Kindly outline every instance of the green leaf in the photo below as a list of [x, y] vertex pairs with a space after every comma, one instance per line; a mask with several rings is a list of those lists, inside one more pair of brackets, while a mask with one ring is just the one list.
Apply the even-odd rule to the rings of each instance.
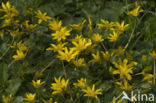
[[7, 64], [3, 63], [1, 63], [0, 66], [0, 83], [2, 83], [6, 82], [9, 76], [7, 72], [8, 72], [8, 69]]
[[20, 86], [22, 81], [18, 78], [17, 79], [13, 79], [9, 81], [9, 86], [6, 90], [6, 91], [9, 95], [10, 93], [15, 94], [18, 90]]

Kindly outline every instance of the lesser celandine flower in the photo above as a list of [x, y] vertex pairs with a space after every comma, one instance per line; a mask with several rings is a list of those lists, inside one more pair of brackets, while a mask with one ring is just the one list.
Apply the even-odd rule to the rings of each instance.
[[29, 20], [27, 20], [22, 24], [25, 26], [26, 30], [31, 31], [33, 31], [37, 26], [37, 24], [29, 24]]
[[96, 54], [91, 53], [93, 54], [92, 55], [93, 59], [88, 62], [90, 63], [91, 62], [95, 62], [93, 63], [97, 62], [101, 63], [100, 54], [98, 50]]
[[25, 14], [28, 15], [33, 15], [33, 8], [28, 8], [25, 10]]
[[49, 28], [54, 31], [59, 31], [60, 30], [62, 25], [62, 21], [60, 19], [60, 21], [57, 19], [52, 19], [52, 20], [49, 24]]
[[15, 55], [13, 55], [14, 60], [21, 60], [25, 58], [26, 55], [27, 54], [20, 50], [17, 50], [17, 54]]
[[85, 89], [87, 85], [86, 78], [82, 78], [79, 80], [77, 80], [77, 83], [73, 83], [73, 85], [77, 88]]
[[155, 76], [156, 78], [156, 75], [154, 74], [153, 74], [148, 73], [144, 75], [143, 81], [147, 81], [148, 83], [152, 83], [152, 80]]
[[52, 37], [53, 35], [53, 39], [58, 41], [59, 43], [61, 40], [65, 40], [67, 35], [68, 37], [70, 34], [71, 28], [70, 30], [66, 28], [68, 27], [61, 27], [60, 30], [56, 31], [56, 32], [51, 34]]
[[132, 90], [132, 86], [128, 83], [128, 81], [124, 79], [123, 82], [116, 82], [116, 83], [119, 87], [121, 90]]
[[105, 40], [103, 39], [102, 38], [102, 34], [101, 36], [98, 32], [97, 34], [95, 34], [92, 36], [92, 40], [96, 42], [101, 42]]
[[20, 32], [18, 28], [17, 30], [7, 30], [9, 31], [11, 36], [14, 37], [19, 36], [24, 33], [22, 32]]
[[76, 35], [72, 40], [72, 42], [78, 42], [81, 38], [82, 40], [82, 34], [80, 35]]
[[58, 43], [57, 45], [53, 44], [49, 44], [52, 46], [48, 48], [45, 50], [54, 50], [52, 51], [57, 52], [64, 49], [64, 46], [68, 43], [64, 42], [66, 43]]
[[110, 42], [116, 42], [118, 38], [119, 34], [118, 34], [114, 31], [113, 30], [113, 34], [109, 34], [109, 37], [106, 38], [108, 38]]
[[71, 42], [75, 45], [74, 49], [78, 52], [80, 52], [84, 50], [90, 45], [92, 44], [91, 40], [89, 39], [87, 42], [85, 38], [82, 38], [81, 40], [80, 38], [78, 42]]
[[11, 94], [8, 96], [2, 95], [2, 99], [4, 103], [12, 103], [13, 101], [13, 95]]
[[114, 53], [109, 53], [109, 51], [104, 52], [102, 51], [100, 52], [103, 54], [103, 58], [108, 61], [109, 59], [110, 61], [110, 59], [113, 54]]
[[83, 92], [85, 92], [84, 96], [92, 97], [97, 99], [98, 97], [96, 96], [100, 94], [101, 95], [102, 95], [102, 91], [101, 93], [102, 89], [99, 89], [95, 90], [95, 85], [93, 84], [92, 88], [88, 87], [86, 88], [88, 89], [82, 89]]
[[72, 28], [78, 31], [82, 30], [82, 28], [83, 28], [86, 21], [87, 20], [83, 20], [83, 22], [79, 24], [74, 24], [70, 25]]
[[43, 75], [44, 74], [38, 71], [35, 73], [35, 77], [38, 78], [42, 77]]
[[33, 103], [35, 99], [36, 93], [33, 94], [31, 93], [27, 94], [26, 93], [26, 98], [24, 98], [22, 99], [31, 103]]
[[101, 18], [101, 22], [104, 24], [97, 24], [99, 29], [101, 29], [105, 27], [107, 29], [105, 30], [112, 29], [115, 23], [114, 22], [110, 22], [106, 20], [102, 19]]
[[135, 16], [135, 17], [139, 15], [139, 13], [145, 11], [141, 9], [140, 11], [140, 6], [137, 6], [137, 8], [133, 10], [128, 12], [127, 14], [130, 15]]
[[151, 54], [150, 52], [149, 55], [153, 58], [151, 59], [156, 59], [156, 54], [154, 50]]
[[59, 103], [55, 101], [56, 102], [54, 102], [52, 98], [48, 99], [50, 100], [44, 100], [43, 98], [42, 102], [43, 100], [43, 103]]
[[64, 78], [59, 77], [57, 80], [56, 76], [54, 79], [55, 81], [56, 82], [51, 84], [51, 89], [55, 90], [51, 93], [53, 94], [57, 94], [60, 93], [67, 92], [68, 82], [69, 84], [69, 79], [65, 80]]
[[130, 62], [128, 65], [128, 61], [129, 60], [125, 59], [122, 61], [119, 57], [119, 61], [118, 59], [119, 63], [113, 62], [114, 66], [118, 69], [116, 70], [115, 71], [114, 69], [113, 74], [119, 74], [120, 76], [120, 78], [128, 78], [126, 79], [131, 80], [132, 78], [130, 74], [134, 73], [133, 72], [133, 70], [132, 70], [134, 65], [136, 64], [134, 62]]
[[19, 15], [19, 11], [13, 6], [11, 6], [9, 1], [5, 3], [7, 4], [5, 5], [2, 1], [2, 9], [0, 9], [0, 11], [7, 13], [1, 18], [4, 19], [11, 18], [15, 16], [18, 16]]
[[121, 24], [118, 22], [115, 23], [115, 30], [120, 33], [124, 32], [126, 29], [127, 31], [127, 29], [129, 26], [129, 24], [126, 24], [126, 26], [124, 21], [122, 21]]
[[34, 17], [38, 18], [38, 24], [41, 24], [42, 21], [48, 21], [46, 20], [51, 19], [51, 17], [47, 16], [46, 17], [47, 13], [42, 13], [39, 9], [36, 13], [35, 11], [36, 16]]
[[73, 60], [74, 65], [78, 67], [87, 65], [84, 63], [84, 58], [81, 58], [77, 60]]
[[35, 88], [39, 88], [41, 85], [45, 83], [45, 81], [41, 82], [41, 80], [35, 80], [37, 81], [32, 80], [32, 84]]
[[17, 46], [19, 50], [24, 51], [28, 51], [29, 50], [27, 46], [23, 43], [21, 42], [23, 41], [21, 41], [17, 43]]
[[125, 49], [120, 46], [117, 48], [119, 49], [113, 50], [113, 54], [116, 56], [120, 56], [120, 55], [124, 54], [125, 50]]
[[62, 60], [67, 60], [65, 61], [69, 62], [76, 57], [77, 54], [78, 56], [79, 52], [75, 51], [75, 49], [74, 48], [70, 48], [69, 51], [67, 47], [64, 47], [66, 48], [62, 51], [58, 51], [59, 55], [58, 58], [60, 58]]
[[152, 66], [147, 66], [142, 70], [142, 74], [144, 77], [142, 81], [147, 81], [148, 83], [152, 83], [152, 79], [156, 76], [156, 74], [151, 74], [147, 72], [152, 69]]

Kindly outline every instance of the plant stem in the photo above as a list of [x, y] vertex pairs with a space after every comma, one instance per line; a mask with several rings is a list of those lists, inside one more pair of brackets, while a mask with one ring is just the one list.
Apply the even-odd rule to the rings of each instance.
[[[153, 72], [155, 72], [153, 74], [155, 75], [156, 71], [155, 59], [154, 62], [154, 68]], [[156, 77], [154, 75], [154, 84], [155, 86], [156, 78]]]
[[101, 43], [101, 44], [105, 50], [106, 52], [107, 50], [107, 49], [103, 43]]
[[135, 17], [134, 26], [134, 27], [132, 31], [129, 39], [127, 43], [124, 48], [126, 50], [130, 43], [132, 39], [136, 26], [136, 19]]
[[9, 63], [8, 68], [10, 68], [16, 61], [17, 60], [12, 60], [10, 64]]
[[[65, 78], [68, 79], [68, 74], [65, 66], [64, 65], [64, 64], [62, 60], [63, 71], [64, 69]], [[71, 96], [71, 101], [73, 101], [73, 99], [71, 89], [69, 84], [68, 88], [69, 86], [70, 98]], [[69, 62], [69, 64], [70, 64], [70, 63]]]
[[[9, 46], [5, 52], [4, 52], [0, 58], [1, 61], [6, 54], [7, 54], [11, 47]], [[14, 41], [14, 36], [11, 43], [11, 45], [12, 45]]]
[[53, 59], [46, 67], [41, 70], [41, 74], [43, 72], [50, 66], [54, 63], [55, 59]]

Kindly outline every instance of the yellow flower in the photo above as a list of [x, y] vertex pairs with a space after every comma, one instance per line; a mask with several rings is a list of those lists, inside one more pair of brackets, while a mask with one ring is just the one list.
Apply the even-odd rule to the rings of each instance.
[[17, 43], [17, 46], [20, 51], [28, 51], [28, 47], [23, 43], [21, 42], [23, 41], [21, 41]]
[[86, 21], [85, 19], [82, 23], [78, 24], [74, 24], [70, 25], [72, 28], [77, 30], [78, 31], [82, 30], [83, 27]]
[[151, 59], [156, 59], [156, 54], [154, 50], [151, 54], [150, 52], [149, 55], [153, 58]]
[[42, 77], [43, 75], [43, 73], [37, 71], [35, 74], [35, 77], [38, 78]]
[[57, 80], [56, 76], [54, 79], [55, 81], [56, 82], [51, 84], [51, 89], [55, 90], [51, 93], [54, 94], [60, 93], [67, 92], [68, 82], [69, 84], [69, 79], [65, 80], [64, 78], [59, 77]]
[[2, 99], [4, 103], [12, 103], [13, 101], [13, 97], [11, 93], [10, 95], [6, 97], [5, 95], [2, 95]]
[[2, 19], [6, 19], [11, 18], [15, 16], [18, 16], [19, 15], [19, 11], [13, 6], [11, 6], [9, 1], [5, 3], [7, 4], [5, 5], [2, 1], [2, 9], [0, 9], [0, 11], [7, 13], [2, 17]]
[[44, 100], [43, 98], [42, 102], [43, 100], [43, 103], [58, 103], [56, 102], [57, 101], [53, 102], [53, 99], [51, 98], [48, 100]]
[[41, 85], [45, 83], [45, 81], [41, 82], [41, 80], [37, 80], [37, 81], [32, 80], [32, 83], [35, 88], [39, 88]]
[[31, 103], [33, 103], [35, 99], [36, 93], [33, 94], [31, 93], [27, 94], [26, 93], [26, 98], [24, 98], [22, 99]]
[[151, 70], [152, 68], [152, 66], [147, 66], [142, 70], [142, 74], [145, 75], [147, 71]]
[[79, 80], [77, 80], [77, 83], [73, 83], [73, 85], [77, 88], [85, 89], [87, 85], [86, 78], [82, 78]]
[[75, 50], [79, 52], [83, 51], [84, 50], [89, 46], [92, 44], [90, 38], [87, 43], [86, 39], [82, 38], [81, 40], [80, 38], [78, 42], [72, 42], [75, 46]]
[[11, 36], [14, 37], [18, 36], [22, 34], [23, 34], [23, 32], [19, 32], [19, 29], [15, 30], [7, 30], [9, 31]]
[[46, 49], [47, 50], [54, 50], [52, 51], [57, 52], [64, 49], [64, 45], [68, 44], [66, 43], [60, 43], [56, 45], [54, 44], [49, 44], [52, 46]]
[[100, 54], [98, 50], [96, 54], [92, 54], [93, 59], [90, 61], [89, 60], [89, 64], [91, 62], [97, 62], [101, 63]]
[[110, 59], [113, 54], [112, 52], [110, 55], [109, 51], [103, 52], [104, 51], [100, 52], [103, 54], [103, 58], [108, 61], [109, 59], [110, 61]]
[[135, 62], [132, 62], [128, 64], [128, 60], [126, 59], [123, 60], [123, 63], [121, 59], [117, 60], [119, 61], [119, 63], [113, 62], [114, 66], [118, 69], [116, 70], [115, 71], [114, 69], [113, 74], [118, 74], [121, 76], [119, 77], [123, 79], [124, 77], [128, 79], [129, 80], [133, 79], [132, 78], [130, 74], [134, 73], [133, 72], [133, 69], [132, 71], [134, 64], [135, 66]]
[[145, 62], [147, 61], [147, 56], [146, 55], [142, 55], [142, 61]]
[[104, 24], [97, 24], [99, 29], [101, 29], [105, 27], [107, 30], [113, 28], [113, 27], [115, 23], [114, 22], [110, 22], [106, 20], [101, 19], [101, 22]]
[[125, 29], [126, 31], [129, 26], [129, 24], [124, 25], [124, 21], [122, 21], [121, 25], [118, 21], [115, 25], [116, 29], [117, 32], [121, 33], [125, 31]]
[[11, 6], [9, 0], [6, 4], [6, 6], [2, 1], [2, 9], [0, 9], [0, 11], [7, 12], [11, 11]]
[[74, 65], [78, 67], [87, 65], [82, 62], [84, 62], [84, 58], [81, 58], [77, 60], [73, 60]]
[[59, 43], [61, 40], [65, 40], [67, 35], [68, 37], [70, 34], [71, 29], [69, 30], [68, 31], [67, 27], [60, 27], [62, 28], [58, 31], [56, 31], [56, 32], [51, 34], [52, 37], [53, 35], [53, 39], [56, 39]]
[[4, 22], [5, 23], [1, 26], [4, 27], [11, 25], [12, 21], [12, 19], [5, 19]]
[[13, 55], [14, 60], [21, 60], [25, 58], [26, 55], [27, 54], [20, 50], [17, 50], [17, 55]]
[[16, 42], [12, 42], [14, 43], [11, 45], [9, 44], [7, 45], [11, 47], [9, 48], [15, 48], [17, 44]]
[[54, 19], [49, 23], [49, 27], [51, 30], [58, 31], [60, 30], [62, 25], [62, 21], [61, 20], [59, 21], [58, 19]]
[[39, 9], [36, 13], [35, 11], [36, 16], [35, 17], [39, 19], [38, 22], [38, 24], [41, 24], [42, 21], [48, 21], [46, 20], [51, 19], [51, 17], [47, 16], [46, 17], [47, 13], [42, 13]]
[[142, 10], [138, 10], [140, 9], [140, 6], [137, 6], [137, 8], [133, 10], [128, 12], [127, 14], [130, 15], [135, 16], [135, 17], [139, 15], [139, 13], [145, 11], [141, 9]]
[[87, 54], [94, 51], [94, 49], [96, 45], [95, 44], [88, 46], [86, 49], [85, 55], [86, 54]]
[[86, 88], [88, 89], [83, 89], [81, 90], [87, 94], [84, 94], [84, 96], [92, 97], [97, 99], [98, 98], [97, 95], [101, 94], [102, 96], [102, 91], [101, 93], [102, 89], [99, 89], [95, 90], [95, 85], [93, 84], [92, 88], [88, 87]]
[[119, 34], [118, 34], [114, 31], [113, 30], [113, 34], [109, 34], [109, 37], [106, 38], [108, 38], [110, 42], [116, 42], [118, 38]]
[[33, 15], [33, 8], [28, 8], [27, 10], [26, 8], [25, 14], [28, 15]]
[[29, 24], [29, 20], [26, 20], [23, 24], [26, 28], [29, 32], [30, 31], [34, 30], [37, 26], [37, 24]]
[[96, 42], [101, 42], [105, 40], [103, 39], [102, 38], [102, 34], [101, 36], [98, 32], [97, 34], [95, 34], [92, 36], [92, 40]]
[[143, 81], [147, 81], [148, 83], [152, 83], [152, 77], [153, 79], [156, 75], [155, 74], [145, 73], [153, 68], [151, 67], [153, 66], [149, 66], [145, 67], [142, 71], [142, 75], [144, 76]]
[[88, 26], [90, 34], [91, 33], [93, 33], [92, 24], [92, 22], [89, 16], [88, 20], [89, 22]]
[[125, 49], [120, 46], [119, 45], [118, 49], [113, 51], [113, 53], [115, 56], [119, 56], [123, 54], [125, 51]]
[[64, 51], [58, 51], [59, 55], [58, 58], [60, 58], [62, 60], [67, 60], [65, 61], [69, 62], [76, 57], [77, 54], [78, 56], [78, 52], [76, 52], [74, 48], [70, 48], [70, 50], [67, 49], [67, 47], [65, 47]]
[[132, 90], [132, 86], [128, 83], [128, 81], [124, 79], [122, 83], [121, 82], [117, 82], [115, 83], [121, 87], [118, 87], [122, 90], [130, 90], [128, 91]]
[[77, 35], [73, 40], [72, 38], [72, 42], [78, 42], [81, 38], [82, 40], [82, 35]]
[[143, 81], [147, 81], [148, 83], [152, 83], [152, 80], [155, 76], [156, 78], [156, 75], [154, 74], [146, 73], [144, 76]]

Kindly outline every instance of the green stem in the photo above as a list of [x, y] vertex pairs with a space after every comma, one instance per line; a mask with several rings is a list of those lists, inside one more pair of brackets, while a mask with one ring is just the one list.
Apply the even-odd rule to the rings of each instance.
[[[9, 46], [5, 52], [4, 52], [0, 58], [1, 61], [6, 54], [7, 54], [11, 47]], [[14, 41], [14, 36], [11, 43], [12, 46]]]
[[41, 70], [41, 74], [42, 73], [50, 66], [54, 63], [55, 59], [53, 59], [46, 67]]
[[[65, 66], [64, 65], [64, 64], [62, 60], [63, 70], [64, 70], [65, 78], [68, 79], [68, 74]], [[70, 97], [71, 97], [71, 101], [73, 101], [73, 99], [71, 89], [70, 85], [67, 87], [69, 87]], [[69, 64], [70, 64], [70, 63], [69, 62]]]
[[10, 64], [9, 63], [8, 68], [10, 68], [16, 61], [17, 60], [12, 60]]
[[107, 49], [103, 43], [101, 43], [101, 44], [105, 50], [106, 52], [107, 50]]
[[[155, 59], [154, 62], [154, 68], [153, 72], [155, 72], [153, 74], [155, 75], [156, 71]], [[155, 86], [156, 78], [156, 77], [154, 75], [154, 84]]]
[[135, 17], [134, 26], [134, 27], [132, 31], [129, 39], [127, 43], [124, 48], [126, 50], [130, 43], [132, 39], [136, 26], [136, 19]]

